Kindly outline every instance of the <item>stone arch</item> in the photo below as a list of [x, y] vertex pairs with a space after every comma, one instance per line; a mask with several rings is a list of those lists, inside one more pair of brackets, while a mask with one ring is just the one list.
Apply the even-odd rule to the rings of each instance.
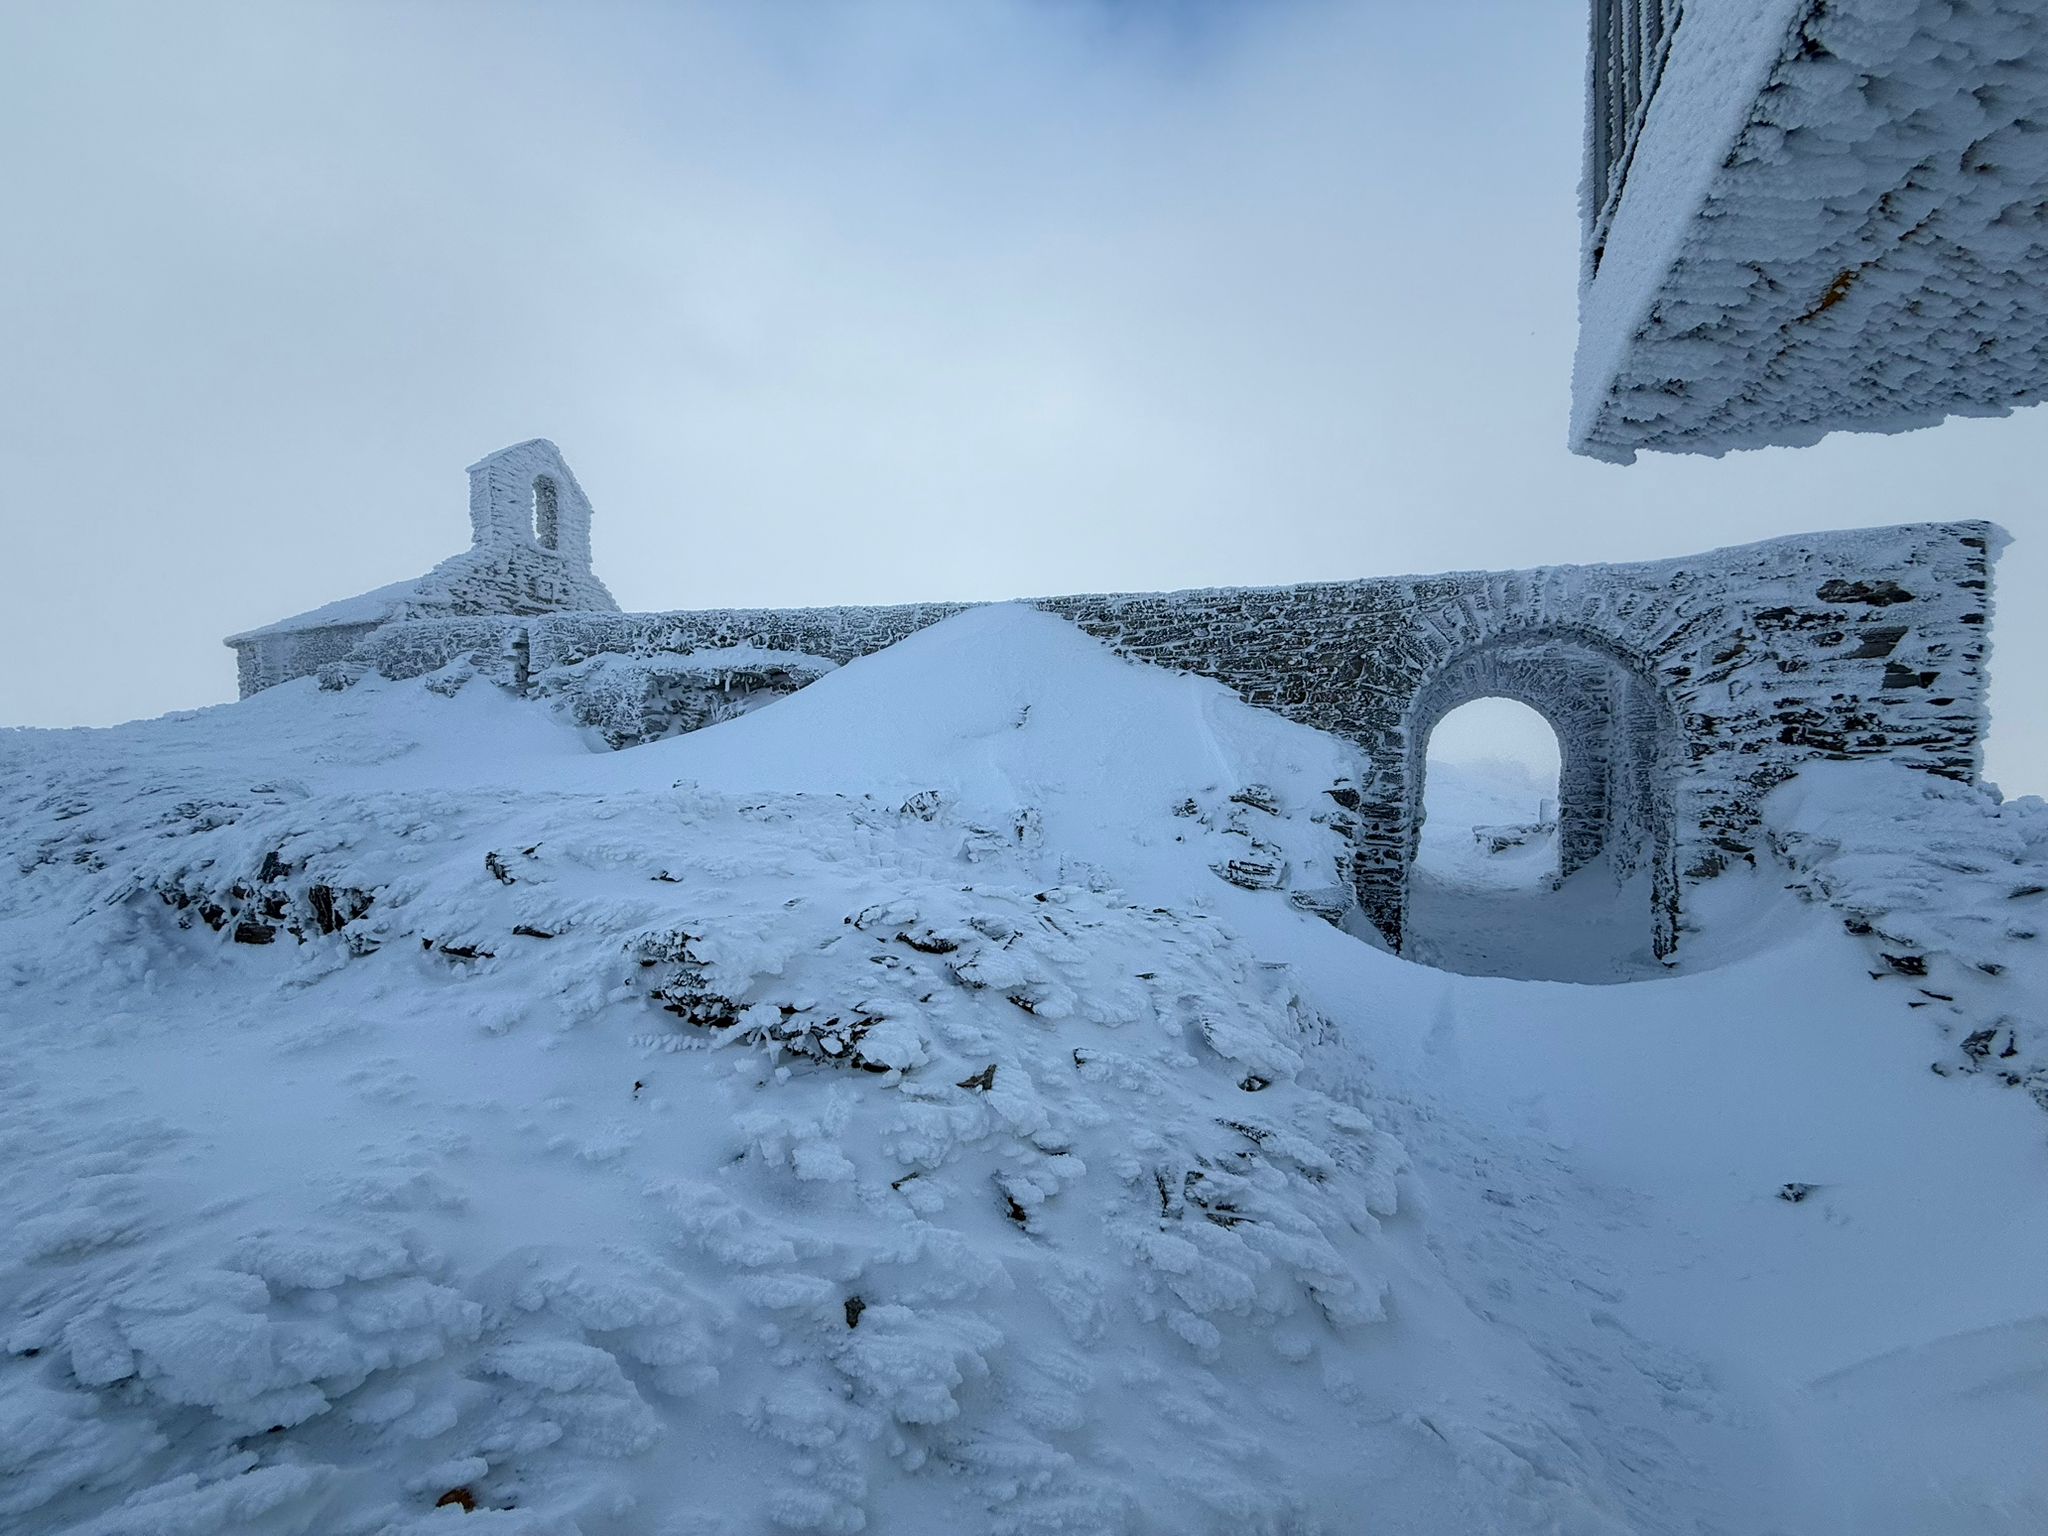
[[1683, 739], [1677, 713], [1647, 662], [1608, 637], [1580, 628], [1545, 627], [1501, 631], [1457, 649], [1422, 678], [1409, 698], [1398, 732], [1400, 856], [1392, 902], [1382, 901], [1381, 927], [1398, 947], [1405, 934], [1407, 879], [1419, 847], [1429, 737], [1439, 721], [1459, 706], [1487, 696], [1509, 699], [1535, 710], [1553, 728], [1559, 743], [1559, 875], [1565, 877], [1606, 855], [1618, 880], [1650, 871], [1650, 934], [1653, 953], [1666, 959], [1676, 950], [1678, 917], [1677, 788]]

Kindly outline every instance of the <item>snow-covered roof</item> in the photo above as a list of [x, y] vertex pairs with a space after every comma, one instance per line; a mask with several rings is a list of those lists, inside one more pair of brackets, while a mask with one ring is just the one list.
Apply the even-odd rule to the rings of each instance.
[[338, 627], [379, 624], [392, 617], [417, 592], [425, 578], [416, 577], [390, 584], [359, 595], [334, 601], [296, 615], [227, 637], [224, 643], [233, 646], [277, 634]]
[[[1958, 414], [2000, 414], [2048, 396], [2048, 9], [2037, 0], [1984, 0], [1968, 7], [1924, 0], [1684, 0], [1667, 52], [1641, 61], [1648, 96], [1620, 161], [1589, 153], [1586, 269], [1571, 437], [1577, 452], [1628, 463], [1639, 449], [1704, 452], [1813, 441], [1833, 430], [1905, 430]], [[1596, 40], [1595, 140], [1605, 86]], [[1595, 159], [1616, 165], [1615, 182], [1595, 186]]]

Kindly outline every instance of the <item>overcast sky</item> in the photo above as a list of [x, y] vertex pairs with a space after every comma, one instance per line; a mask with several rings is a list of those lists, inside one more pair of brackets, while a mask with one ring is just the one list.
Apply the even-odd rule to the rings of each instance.
[[649, 4], [69, 4], [1, 8], [0, 455], [8, 548], [0, 722], [100, 723], [232, 697], [227, 633], [419, 572], [467, 542], [465, 463], [537, 434], [559, 442], [595, 504], [597, 568], [626, 609], [960, 598], [1309, 579], [1673, 555], [1803, 529], [1990, 515], [2019, 537], [2000, 569], [1990, 773], [2011, 791], [2048, 789], [2048, 522], [2041, 509], [2048, 412], [1723, 459], [1651, 458], [1624, 470], [1564, 450], [1573, 335], [1584, 14], [1579, 0], [1331, 0]]

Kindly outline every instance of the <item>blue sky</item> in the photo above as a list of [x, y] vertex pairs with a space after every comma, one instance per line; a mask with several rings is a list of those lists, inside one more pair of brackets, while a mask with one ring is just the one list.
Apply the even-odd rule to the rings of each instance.
[[28, 62], [0, 107], [0, 168], [13, 230], [0, 250], [0, 421], [17, 589], [0, 622], [9, 653], [66, 659], [0, 674], [0, 722], [96, 723], [229, 697], [233, 673], [220, 635], [420, 571], [465, 541], [463, 464], [499, 445], [540, 434], [560, 442], [597, 507], [597, 567], [629, 608], [988, 597], [1657, 557], [1809, 528], [1988, 514], [2020, 536], [2001, 570], [1991, 772], [2014, 789], [2048, 788], [2040, 467], [2048, 449], [2043, 413], [1728, 458], [1594, 465], [1563, 449], [1574, 323], [1583, 13], [1575, 3], [1028, 4], [1013, 0], [792, 4], [16, 6], [0, 17], [0, 56]]

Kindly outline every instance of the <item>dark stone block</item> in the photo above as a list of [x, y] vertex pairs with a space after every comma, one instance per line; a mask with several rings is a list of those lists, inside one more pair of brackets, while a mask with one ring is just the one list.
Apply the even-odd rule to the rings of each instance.
[[1887, 606], [1914, 600], [1914, 594], [1905, 590], [1895, 581], [1888, 579], [1850, 581], [1837, 578], [1823, 584], [1816, 594], [1821, 601], [1832, 603], [1861, 603], [1873, 606]]

